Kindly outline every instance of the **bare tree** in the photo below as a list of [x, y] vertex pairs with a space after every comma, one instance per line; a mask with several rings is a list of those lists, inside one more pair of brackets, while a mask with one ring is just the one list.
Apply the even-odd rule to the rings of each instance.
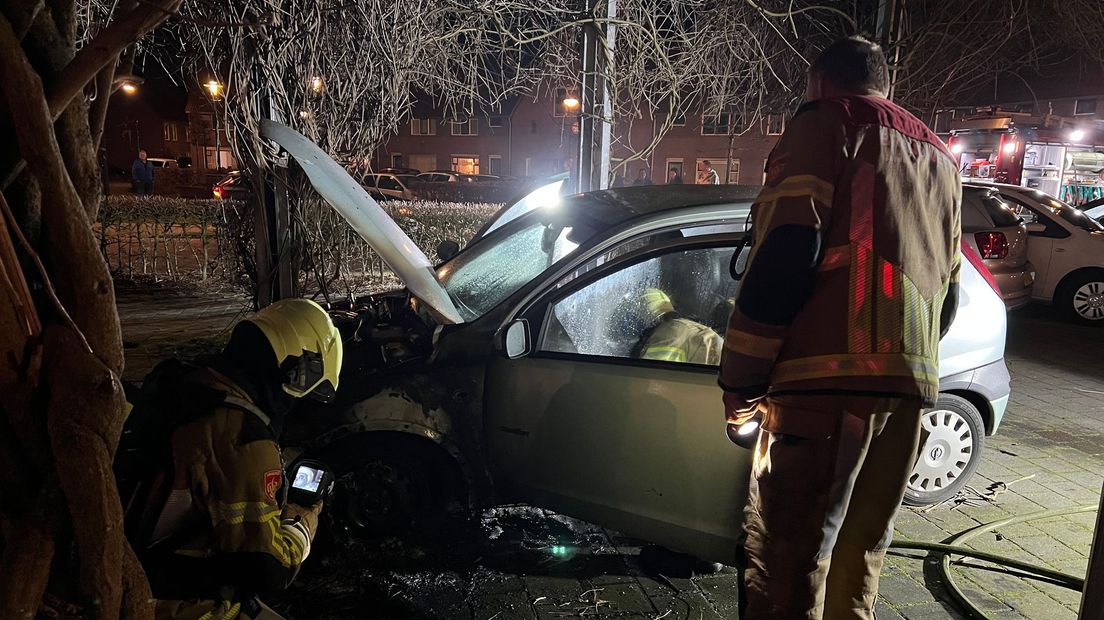
[[[2, 220], [0, 231], [0, 352], [0, 388], [4, 395], [0, 403], [0, 617], [34, 617], [50, 582], [55, 596], [91, 617], [150, 617], [149, 588], [135, 556], [122, 535], [120, 506], [110, 467], [124, 417], [120, 376], [124, 359], [111, 279], [90, 227], [102, 199], [95, 155], [119, 55], [174, 10], [179, 0], [149, 0], [141, 3], [119, 2], [113, 11], [76, 1], [6, 3], [0, 10], [0, 89], [2, 93], [0, 168]], [[81, 19], [96, 28], [76, 28]]]

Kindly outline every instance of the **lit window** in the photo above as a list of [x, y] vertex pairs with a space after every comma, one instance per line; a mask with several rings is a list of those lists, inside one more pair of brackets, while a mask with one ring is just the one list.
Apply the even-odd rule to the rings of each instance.
[[434, 119], [424, 118], [413, 118], [411, 121], [411, 135], [419, 136], [429, 136], [436, 135], [436, 124]]
[[479, 156], [473, 155], [453, 155], [451, 159], [452, 163], [452, 170], [464, 174], [480, 174]]

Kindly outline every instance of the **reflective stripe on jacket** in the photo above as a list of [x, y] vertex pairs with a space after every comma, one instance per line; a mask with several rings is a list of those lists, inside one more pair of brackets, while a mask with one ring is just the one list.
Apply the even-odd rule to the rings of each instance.
[[263, 594], [281, 591], [291, 582], [310, 549], [310, 543], [317, 526], [316, 517], [294, 520], [282, 519], [283, 466], [280, 451], [265, 416], [249, 400], [248, 396], [223, 376], [208, 368], [203, 383], [227, 394], [226, 401], [213, 412], [177, 429], [173, 434], [174, 478], [172, 491], [155, 529], [155, 543], [144, 560], [155, 597], [177, 599], [209, 598], [228, 587], [239, 595]]
[[748, 266], [726, 334], [719, 381], [722, 387], [747, 397], [791, 393], [843, 393], [916, 397], [933, 404], [938, 392], [938, 347], [941, 311], [949, 289], [958, 287], [961, 186], [954, 161], [943, 144], [919, 119], [887, 100], [874, 97], [848, 97], [807, 103], [792, 120], [768, 160], [766, 185], [752, 207], [753, 237]]
[[646, 359], [715, 365], [719, 363], [722, 344], [722, 339], [715, 331], [704, 325], [685, 318], [675, 318], [661, 321], [646, 340], [640, 356]]

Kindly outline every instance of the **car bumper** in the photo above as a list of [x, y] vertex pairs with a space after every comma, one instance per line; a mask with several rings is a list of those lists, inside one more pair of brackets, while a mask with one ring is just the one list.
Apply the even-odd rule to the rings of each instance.
[[1001, 297], [1008, 310], [1013, 310], [1024, 306], [1030, 303], [1034, 282], [1034, 269], [1029, 263], [1024, 270], [1004, 273], [997, 272], [993, 273], [999, 288]]

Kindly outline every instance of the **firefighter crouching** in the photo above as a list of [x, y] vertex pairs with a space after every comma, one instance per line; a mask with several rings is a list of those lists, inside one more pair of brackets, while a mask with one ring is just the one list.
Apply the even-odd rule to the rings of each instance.
[[639, 357], [645, 359], [714, 365], [719, 363], [722, 346], [722, 339], [714, 330], [696, 321], [680, 316], [677, 312], [669, 296], [661, 290], [654, 288], [647, 288], [641, 296], [640, 301], [644, 315], [651, 325], [643, 337]]
[[893, 521], [918, 451], [921, 408], [935, 404], [939, 391], [938, 342], [950, 324], [957, 301], [961, 186], [954, 160], [940, 140], [919, 119], [887, 100], [888, 72], [881, 48], [854, 36], [831, 44], [810, 68], [807, 97], [768, 159], [766, 185], [752, 207], [752, 250], [725, 338], [720, 374], [728, 423], [742, 423], [760, 411], [764, 419], [755, 449], [747, 517], [747, 618], [872, 618], [880, 572]]
[[150, 580], [158, 618], [279, 618], [256, 597], [282, 591], [292, 580], [310, 551], [322, 505], [301, 506], [286, 502], [283, 466], [278, 439], [284, 419], [298, 398], [309, 396], [325, 400], [335, 393], [342, 361], [342, 342], [327, 313], [313, 301], [294, 299], [276, 302], [236, 326], [223, 353], [204, 367], [192, 367], [177, 377], [161, 378], [157, 402], [160, 410], [146, 412], [168, 426], [164, 450], [169, 453], [159, 475], [168, 483], [160, 493], [155, 482], [129, 497], [123, 496], [128, 531]]

